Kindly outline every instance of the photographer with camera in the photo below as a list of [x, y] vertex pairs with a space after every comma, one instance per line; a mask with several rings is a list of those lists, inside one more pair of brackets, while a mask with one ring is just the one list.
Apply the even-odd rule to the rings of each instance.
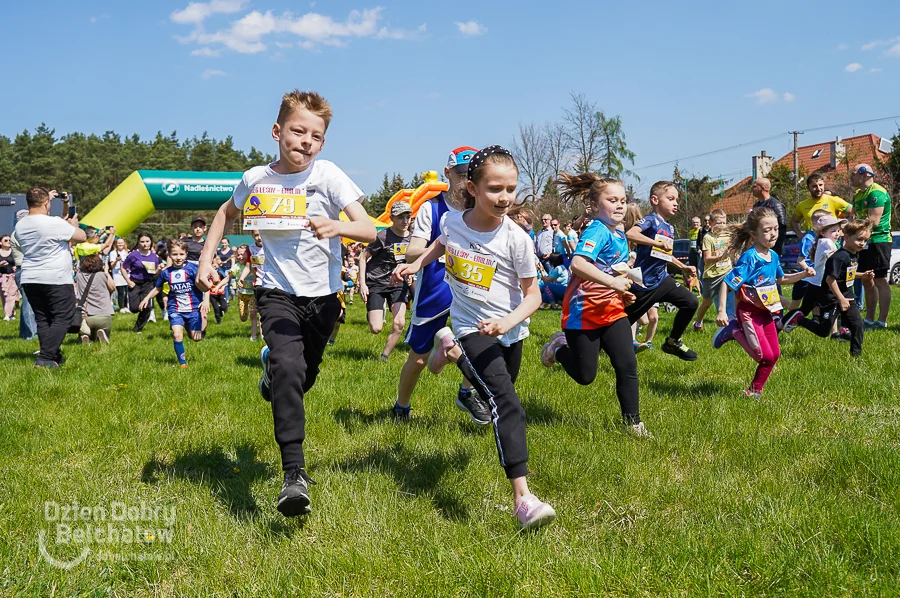
[[86, 227], [85, 232], [87, 240], [75, 246], [75, 255], [79, 264], [88, 256], [100, 253], [105, 261], [110, 253], [115, 239], [115, 232], [116, 228], [113, 226], [108, 226], [101, 233], [101, 230], [93, 227]]
[[58, 196], [57, 191], [35, 186], [25, 193], [29, 213], [16, 224], [15, 235], [23, 253], [22, 274], [22, 288], [35, 313], [40, 345], [40, 351], [35, 362], [36, 367], [58, 368], [64, 360], [60, 347], [73, 320], [76, 303], [73, 282], [73, 272], [69, 241], [78, 243], [86, 241], [85, 232], [80, 229], [77, 214], [72, 213], [70, 217], [65, 219], [49, 216], [51, 198]]

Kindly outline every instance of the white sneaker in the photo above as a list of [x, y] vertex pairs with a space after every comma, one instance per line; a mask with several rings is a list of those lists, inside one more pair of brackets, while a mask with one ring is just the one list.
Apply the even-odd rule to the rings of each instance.
[[528, 494], [517, 501], [515, 510], [515, 514], [518, 519], [521, 530], [533, 530], [548, 524], [552, 522], [556, 516], [555, 510], [548, 504], [539, 500], [534, 494]]
[[97, 331], [97, 336], [98, 340], [102, 343], [109, 344], [110, 342], [109, 338], [106, 333], [105, 330], [101, 329]]
[[627, 426], [627, 431], [631, 434], [637, 438], [642, 439], [653, 439], [654, 437], [646, 428], [643, 422], [639, 422], [639, 423]]
[[119, 310], [120, 313], [131, 313], [130, 309], [126, 307], [124, 307]]
[[152, 310], [148, 321], [151, 322], [156, 322], [155, 310]]

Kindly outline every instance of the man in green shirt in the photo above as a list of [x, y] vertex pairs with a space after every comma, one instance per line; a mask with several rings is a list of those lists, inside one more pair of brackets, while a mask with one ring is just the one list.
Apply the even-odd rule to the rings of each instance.
[[[860, 252], [858, 268], [859, 273], [873, 270], [875, 279], [873, 287], [865, 289], [865, 297], [866, 317], [863, 322], [867, 330], [887, 328], [886, 320], [888, 315], [891, 299], [891, 293], [887, 278], [890, 261], [892, 239], [890, 227], [891, 217], [891, 199], [884, 187], [874, 182], [874, 170], [867, 164], [858, 164], [853, 169], [851, 176], [851, 183], [856, 190], [853, 197], [853, 210], [856, 218], [867, 219], [873, 223], [873, 229], [867, 248]], [[878, 320], [874, 320], [876, 304], [879, 308]]]

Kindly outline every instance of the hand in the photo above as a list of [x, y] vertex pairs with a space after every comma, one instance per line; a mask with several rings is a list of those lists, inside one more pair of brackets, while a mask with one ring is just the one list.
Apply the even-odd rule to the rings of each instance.
[[57, 190], [53, 189], [51, 190], [50, 190], [48, 194], [51, 200], [54, 198], [60, 197], [59, 196], [59, 194]]
[[501, 336], [510, 330], [511, 327], [506, 318], [489, 318], [491, 319], [482, 320], [478, 325], [481, 335], [486, 335], [494, 337]]
[[311, 228], [315, 231], [317, 238], [322, 239], [332, 238], [340, 235], [341, 222], [321, 216], [311, 216], [309, 220]]
[[0, 260], [0, 267], [4, 267], [8, 265], [8, 261], [6, 260]]
[[804, 269], [804, 272], [808, 278], [816, 275], [815, 269], [807, 265]]
[[210, 309], [210, 306], [208, 302], [205, 301], [201, 303], [200, 310], [199, 310], [201, 315], [203, 316], [208, 314]]
[[849, 308], [850, 304], [850, 301], [843, 297], [839, 299], [840, 308], [842, 312], [846, 312]]
[[625, 292], [623, 295], [623, 303], [625, 307], [632, 305], [636, 301], [636, 297], [633, 293], [629, 292]]
[[201, 291], [206, 292], [210, 290], [213, 285], [211, 283], [214, 277], [215, 271], [211, 264], [201, 262], [198, 268], [198, 274], [196, 280], [197, 287], [201, 289]]
[[368, 301], [367, 300], [369, 295], [369, 290], [366, 284], [365, 283], [361, 283], [359, 287], [359, 289], [360, 295], [364, 303]]
[[857, 275], [857, 277], [861, 280], [864, 287], [867, 288], [872, 288], [874, 285], [874, 271], [870, 270]]
[[656, 247], [665, 251], [669, 252], [673, 250], [673, 244], [671, 240], [667, 238], [663, 238], [661, 241], [657, 242]]
[[78, 228], [79, 226], [79, 218], [77, 213], [70, 218], [65, 218], [65, 219], [68, 223], [74, 227]]
[[[396, 267], [392, 274], [391, 279], [393, 283], [402, 283], [406, 277], [410, 277], [416, 274], [420, 270], [416, 262], [408, 264], [401, 264]], [[360, 292], [366, 286], [361, 281], [360, 286]]]
[[144, 311], [147, 307], [148, 302], [146, 298], [140, 302], [138, 307], [138, 311]]
[[716, 318], [716, 322], [718, 326], [726, 326], [729, 322], [728, 316], [725, 311], [719, 311]]
[[613, 282], [609, 286], [610, 288], [620, 293], [625, 293], [629, 290], [633, 283], [631, 279], [623, 276], [619, 276], [614, 278]]
[[687, 266], [684, 271], [686, 272], [688, 279], [695, 278], [697, 275], [697, 271], [695, 267], [693, 266]]
[[136, 284], [133, 280], [129, 280], [127, 283], [128, 287], [131, 289], [133, 289], [136, 285]]

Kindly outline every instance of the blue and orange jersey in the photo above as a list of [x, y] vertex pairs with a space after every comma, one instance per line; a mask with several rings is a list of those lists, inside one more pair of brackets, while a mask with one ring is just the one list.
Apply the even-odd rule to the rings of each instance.
[[[626, 316], [622, 295], [614, 290], [591, 281], [572, 275], [563, 299], [561, 323], [563, 329], [581, 330], [603, 328]], [[613, 276], [619, 275], [612, 267], [620, 263], [627, 263], [629, 256], [628, 243], [623, 232], [619, 230], [611, 231], [601, 220], [594, 220], [584, 231], [573, 255], [589, 259], [600, 271]]]
[[195, 282], [198, 272], [197, 265], [190, 263], [185, 263], [180, 269], [173, 266], [165, 268], [160, 274], [156, 282], [156, 288], [161, 289], [167, 282], [169, 286], [168, 297], [168, 312], [186, 313], [198, 311], [203, 300], [203, 292], [196, 286]]

